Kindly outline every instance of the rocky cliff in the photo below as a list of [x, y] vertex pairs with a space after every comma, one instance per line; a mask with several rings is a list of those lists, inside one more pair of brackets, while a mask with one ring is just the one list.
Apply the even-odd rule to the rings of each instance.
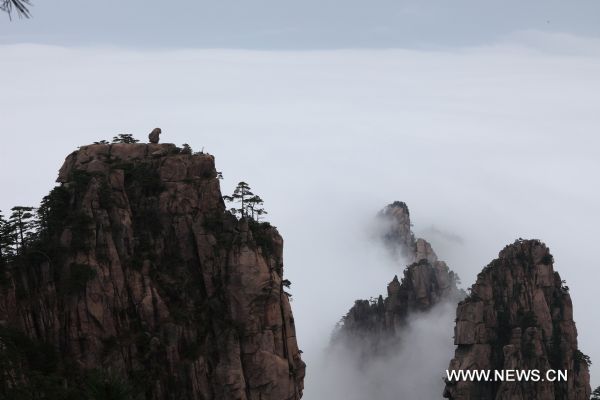
[[218, 400], [298, 400], [302, 395], [305, 368], [298, 349], [290, 304], [282, 285], [283, 277], [282, 238], [274, 227], [245, 218], [239, 220], [224, 209], [213, 156], [206, 154], [190, 154], [170, 144], [99, 144], [84, 146], [68, 156], [58, 175], [59, 185], [44, 199], [39, 239], [13, 261], [3, 267], [0, 289], [0, 348], [2, 384], [0, 390], [11, 398], [109, 398], [89, 394], [107, 391], [122, 393], [124, 398]]
[[[450, 364], [450, 370], [539, 370], [543, 380], [538, 381], [490, 382], [448, 381], [443, 396], [455, 400], [491, 399], [501, 400], [552, 399], [587, 400], [590, 395], [590, 386], [588, 368], [589, 359], [577, 347], [577, 332], [573, 318], [572, 304], [568, 289], [553, 268], [553, 258], [546, 246], [537, 240], [519, 240], [501, 250], [498, 258], [488, 265], [478, 276], [469, 296], [458, 305], [455, 332], [456, 353]], [[567, 381], [549, 381], [544, 374], [550, 369], [567, 371]]]
[[377, 216], [379, 225], [383, 227], [380, 233], [380, 238], [398, 262], [399, 266], [408, 262], [400, 281], [396, 275], [387, 287], [387, 294], [385, 298], [381, 295], [375, 300], [358, 300], [343, 319], [333, 340], [358, 340], [366, 344], [367, 352], [374, 353], [381, 351], [385, 352], [390, 340], [396, 339], [397, 335], [404, 326], [410, 313], [426, 311], [435, 305], [445, 300], [457, 303], [464, 293], [457, 288], [458, 276], [448, 268], [445, 262], [439, 261], [430, 244], [425, 240], [420, 238], [416, 239], [411, 229], [410, 215], [407, 205], [403, 202], [396, 201], [383, 209]]

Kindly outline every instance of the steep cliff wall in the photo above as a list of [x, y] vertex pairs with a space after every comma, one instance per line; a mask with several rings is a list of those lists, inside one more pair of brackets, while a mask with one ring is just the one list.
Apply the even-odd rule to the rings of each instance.
[[334, 341], [343, 340], [360, 340], [366, 347], [356, 347], [357, 350], [363, 350], [369, 353], [386, 352], [391, 340], [397, 339], [397, 335], [405, 325], [410, 313], [425, 311], [445, 300], [457, 303], [464, 293], [457, 288], [458, 276], [448, 268], [445, 262], [439, 261], [430, 244], [422, 238], [416, 239], [412, 232], [409, 211], [405, 203], [397, 201], [383, 208], [377, 217], [383, 229], [380, 233], [380, 237], [401, 267], [405, 261], [410, 264], [404, 269], [402, 280], [395, 276], [387, 287], [387, 297], [379, 296], [377, 300], [358, 300], [343, 319], [338, 331], [334, 334]]
[[[590, 393], [588, 359], [577, 348], [577, 332], [573, 318], [572, 302], [567, 288], [553, 268], [553, 258], [546, 246], [537, 240], [519, 240], [501, 251], [498, 258], [488, 265], [478, 276], [469, 296], [458, 305], [455, 332], [456, 353], [450, 364], [450, 370], [539, 370], [544, 381], [486, 382], [453, 381], [447, 383], [444, 396], [456, 400], [491, 399], [502, 400], [551, 399], [588, 400]], [[544, 375], [550, 369], [568, 371], [567, 381], [549, 382]]]
[[[4, 358], [2, 391], [15, 395], [54, 390], [62, 396], [34, 398], [77, 398], [91, 386], [110, 386], [130, 388], [130, 394], [122, 398], [220, 400], [297, 400], [302, 396], [304, 367], [296, 341], [294, 323], [288, 298], [283, 289], [282, 238], [274, 227], [247, 219], [238, 220], [224, 209], [213, 156], [206, 154], [186, 154], [171, 144], [100, 144], [85, 146], [68, 156], [58, 176], [59, 186], [44, 200], [44, 224], [38, 245], [4, 268], [0, 290], [0, 349]], [[37, 354], [41, 354], [43, 365], [39, 365]]]

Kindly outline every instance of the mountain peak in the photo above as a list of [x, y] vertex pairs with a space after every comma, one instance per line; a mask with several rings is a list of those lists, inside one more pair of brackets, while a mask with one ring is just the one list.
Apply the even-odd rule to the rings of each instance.
[[577, 332], [573, 318], [572, 304], [568, 289], [554, 268], [554, 260], [547, 246], [539, 240], [526, 240], [520, 239], [500, 250], [499, 257], [490, 263], [478, 276], [469, 296], [458, 305], [455, 332], [456, 353], [450, 364], [450, 370], [482, 370], [501, 371], [508, 370], [539, 371], [543, 374], [550, 370], [567, 372], [568, 380], [551, 382], [547, 379], [536, 381], [491, 382], [483, 381], [447, 381], [444, 397], [456, 400], [477, 399], [562, 399], [587, 400], [590, 394], [589, 359], [577, 347]]
[[42, 372], [49, 380], [45, 392], [87, 398], [87, 390], [96, 380], [126, 387], [148, 400], [184, 399], [297, 400], [302, 396], [305, 366], [298, 348], [290, 302], [284, 288], [283, 265], [283, 239], [272, 225], [244, 218], [238, 219], [224, 208], [214, 156], [169, 144], [101, 143], [81, 147], [67, 157], [59, 173], [58, 185], [45, 199], [38, 239], [28, 244], [6, 265], [1, 282], [6, 283], [0, 293], [0, 342], [16, 346], [18, 356], [7, 361], [8, 372], [19, 384], [9, 390], [34, 390], [40, 366], [20, 356], [28, 352], [6, 332], [14, 332], [50, 355], [53, 363]]

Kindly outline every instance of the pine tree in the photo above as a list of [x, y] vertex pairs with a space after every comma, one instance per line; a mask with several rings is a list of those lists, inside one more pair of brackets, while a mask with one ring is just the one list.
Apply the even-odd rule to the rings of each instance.
[[0, 212], [0, 266], [4, 265], [10, 253], [11, 242], [10, 241], [8, 231], [8, 223], [5, 219], [1, 211]]
[[258, 216], [264, 213], [266, 213], [262, 207], [261, 207], [264, 203], [262, 199], [257, 195], [253, 196], [247, 200], [247, 210], [250, 215], [252, 219], [256, 219], [258, 222]]
[[262, 215], [268, 214], [268, 212], [261, 208], [256, 210], [256, 221], [259, 222]]
[[250, 198], [248, 202], [250, 211], [251, 211], [252, 217], [254, 219], [258, 222], [259, 222], [262, 215], [268, 214], [267, 211], [261, 206], [265, 203], [264, 202], [260, 196], [252, 196], [254, 197]]
[[131, 144], [139, 142], [139, 140], [135, 139], [132, 134], [120, 134], [117, 136], [113, 137], [112, 142], [113, 143], [122, 143]]
[[31, 240], [35, 233], [35, 229], [36, 225], [34, 217], [34, 207], [16, 206], [11, 209], [12, 213], [8, 221], [8, 228], [9, 236], [13, 235], [14, 239], [15, 251], [18, 253], [27, 246], [27, 242]]
[[37, 215], [35, 228], [40, 239], [45, 240], [49, 239], [51, 236], [59, 232], [62, 228], [68, 215], [69, 201], [70, 196], [68, 192], [65, 188], [58, 186], [53, 189], [48, 195], [44, 197], [36, 211]]
[[236, 210], [236, 214], [239, 213], [243, 217], [248, 216], [247, 201], [253, 194], [250, 189], [251, 189], [249, 185], [245, 182], [241, 181], [238, 184], [232, 196], [233, 201], [240, 203], [240, 208]]
[[262, 206], [264, 202], [260, 196], [253, 194], [250, 187], [247, 183], [243, 181], [239, 183], [231, 196], [226, 195], [222, 198], [229, 203], [239, 203], [239, 207], [232, 207], [230, 210], [231, 213], [242, 218], [245, 217], [249, 217], [254, 220], [259, 221], [261, 216], [267, 214], [267, 213]]
[[189, 155], [193, 153], [193, 151], [190, 145], [186, 143], [185, 143], [182, 145], [181, 154], [185, 154]]
[[590, 400], [600, 400], [600, 386], [599, 386], [592, 392]]

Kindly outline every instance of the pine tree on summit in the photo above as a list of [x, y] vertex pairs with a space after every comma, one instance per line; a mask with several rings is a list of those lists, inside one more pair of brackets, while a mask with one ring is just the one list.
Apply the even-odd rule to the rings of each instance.
[[136, 139], [135, 139], [132, 134], [120, 134], [118, 135], [113, 137], [112, 143], [119, 143], [132, 144], [137, 143], [140, 141]]

